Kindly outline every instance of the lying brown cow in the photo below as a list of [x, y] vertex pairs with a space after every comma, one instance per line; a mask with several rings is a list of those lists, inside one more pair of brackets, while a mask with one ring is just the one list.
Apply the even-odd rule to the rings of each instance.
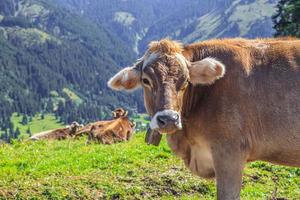
[[112, 120], [104, 121], [100, 121], [88, 124], [85, 127], [75, 134], [75, 138], [76, 138], [85, 134], [87, 134], [88, 138], [87, 143], [91, 143], [91, 140], [97, 141], [104, 144], [110, 144], [123, 141], [128, 141], [131, 137], [134, 131], [134, 124], [129, 120], [127, 116], [128, 112], [121, 108], [119, 108], [112, 112], [114, 119]]
[[78, 122], [73, 122], [71, 125], [66, 127], [67, 128], [62, 128], [53, 130], [45, 131], [34, 135], [29, 138], [31, 140], [39, 140], [44, 139], [51, 140], [49, 139], [57, 140], [61, 140], [66, 139], [73, 136], [79, 129], [83, 127], [84, 126], [77, 123]]
[[242, 182], [242, 172], [246, 162], [261, 160], [284, 165], [300, 167], [300, 40], [294, 39], [261, 39], [256, 40], [234, 39], [215, 40], [202, 42], [184, 46], [176, 42], [165, 39], [150, 44], [148, 51], [134, 66], [123, 69], [110, 80], [108, 85], [115, 90], [132, 90], [141, 86], [144, 90], [145, 105], [148, 112], [152, 117], [150, 127], [154, 130], [167, 134], [167, 138], [169, 145], [176, 154], [182, 158], [187, 166], [193, 173], [206, 178], [216, 177], [218, 199], [226, 200], [239, 199]]
[[123, 116], [111, 121], [103, 126], [103, 125], [98, 126], [93, 126], [90, 131], [88, 137], [87, 143], [91, 143], [91, 140], [97, 141], [103, 144], [111, 144], [119, 142], [126, 141], [130, 140], [133, 134], [134, 130], [134, 124], [129, 120], [127, 116]]

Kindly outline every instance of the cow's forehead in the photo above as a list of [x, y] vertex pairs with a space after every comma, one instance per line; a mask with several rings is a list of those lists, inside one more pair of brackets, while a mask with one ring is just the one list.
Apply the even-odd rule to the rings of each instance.
[[161, 54], [157, 52], [148, 53], [148, 51], [143, 57], [138, 60], [138, 63], [142, 63], [142, 70], [143, 70], [152, 63], [156, 61], [160, 58], [164, 56], [167, 56], [172, 58], [176, 60], [182, 66], [186, 67], [188, 62], [185, 57], [181, 54], [177, 53], [173, 55]]

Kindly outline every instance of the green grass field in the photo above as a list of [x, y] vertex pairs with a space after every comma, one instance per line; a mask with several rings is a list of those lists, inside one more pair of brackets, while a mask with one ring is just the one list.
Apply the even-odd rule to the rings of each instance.
[[[0, 147], [0, 199], [215, 199], [215, 194], [214, 180], [205, 180], [194, 176], [184, 167], [183, 163], [172, 154], [166, 144], [165, 139], [159, 147], [147, 146], [144, 142], [144, 134], [139, 133], [129, 143], [121, 143], [109, 146], [94, 144], [85, 146], [85, 139], [75, 141], [69, 140], [61, 141], [17, 142], [12, 145], [4, 145]], [[272, 197], [292, 199], [300, 199], [300, 169], [281, 167], [260, 162], [256, 162], [248, 165], [245, 171], [243, 184], [242, 199], [267, 199]]]
[[31, 133], [33, 134], [38, 133], [44, 131], [50, 130], [66, 126], [61, 123], [58, 122], [53, 114], [46, 114], [44, 115], [44, 119], [41, 119], [41, 115], [40, 114], [36, 114], [32, 119], [33, 120], [27, 123], [29, 124], [25, 125], [21, 124], [22, 120], [22, 115], [17, 116], [19, 115], [16, 113], [14, 113], [11, 118], [11, 120], [14, 125], [15, 129], [18, 128], [19, 128], [22, 135], [25, 135], [27, 130], [30, 129]]

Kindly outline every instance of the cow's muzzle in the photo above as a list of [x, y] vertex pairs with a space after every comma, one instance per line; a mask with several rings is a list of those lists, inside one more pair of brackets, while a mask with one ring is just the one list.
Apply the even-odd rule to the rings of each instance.
[[157, 130], [161, 132], [162, 133], [172, 133], [178, 130], [182, 129], [182, 126], [180, 114], [178, 112], [171, 110], [162, 110], [164, 111], [160, 111], [155, 114], [150, 123], [150, 128], [153, 130]]

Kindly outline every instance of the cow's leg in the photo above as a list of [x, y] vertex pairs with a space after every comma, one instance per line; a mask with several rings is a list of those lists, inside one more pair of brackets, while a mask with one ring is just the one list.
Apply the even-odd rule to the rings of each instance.
[[91, 140], [93, 139], [93, 134], [91, 130], [88, 135], [88, 138], [86, 142], [87, 146], [89, 144], [91, 144]]
[[[242, 183], [242, 174], [245, 162], [243, 158], [243, 154], [240, 149], [238, 145], [230, 144], [223, 145], [219, 144], [213, 151], [213, 156], [215, 172], [216, 176], [217, 188], [217, 200], [240, 200], [240, 194]], [[237, 145], [237, 148], [232, 148]]]

